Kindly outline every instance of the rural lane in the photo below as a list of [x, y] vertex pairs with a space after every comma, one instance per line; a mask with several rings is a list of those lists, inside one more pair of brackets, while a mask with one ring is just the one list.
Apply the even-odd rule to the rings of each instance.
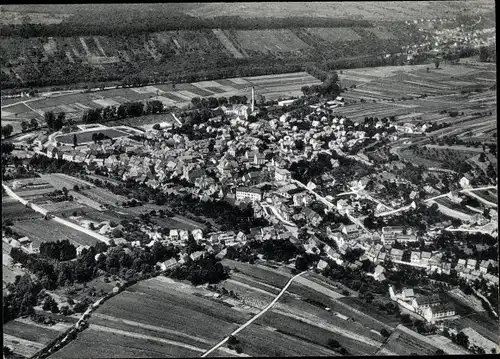
[[[109, 245], [110, 239], [100, 234], [71, 222], [68, 221], [59, 217], [54, 216], [52, 219], [57, 222], [68, 227], [86, 234], [92, 237]], [[6, 185], [2, 182], [2, 186], [5, 190], [8, 196], [16, 200], [22, 204], [28, 206], [35, 211], [45, 216], [45, 215], [49, 214], [47, 210], [20, 197], [14, 192]]]
[[294, 280], [303, 274], [307, 272], [307, 270], [296, 275], [290, 279], [273, 301], [260, 312], [229, 335], [220, 342], [210, 349], [201, 355], [201, 357], [205, 357], [220, 347], [227, 342], [230, 337], [235, 335], [244, 329], [256, 320], [262, 315], [266, 313], [281, 297], [285, 292]]

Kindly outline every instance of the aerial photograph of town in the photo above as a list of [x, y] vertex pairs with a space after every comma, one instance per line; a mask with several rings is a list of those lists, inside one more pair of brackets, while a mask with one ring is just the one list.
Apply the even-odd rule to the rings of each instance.
[[227, 357], [475, 355], [500, 353], [496, 48], [495, 2], [491, 0], [388, 1], [18, 4], [0, 5], [3, 333], [3, 359]]

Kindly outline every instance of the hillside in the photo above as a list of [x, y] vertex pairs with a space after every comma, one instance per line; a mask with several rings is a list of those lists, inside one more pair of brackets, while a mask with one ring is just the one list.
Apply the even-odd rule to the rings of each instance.
[[492, 6], [489, 1], [479, 1], [473, 8], [469, 2], [422, 2], [416, 3], [386, 2], [376, 5], [345, 2], [340, 7], [335, 3], [303, 3], [173, 4], [102, 4], [89, 6], [81, 4], [59, 5], [35, 5], [31, 6], [11, 5], [2, 6], [0, 18], [1, 81], [2, 90], [55, 86], [95, 86], [102, 82], [110, 85], [133, 84], [162, 81], [190, 82], [222, 78], [302, 71], [311, 66], [318, 66], [324, 69], [371, 66], [400, 63], [396, 56], [386, 60], [386, 53], [402, 54], [404, 45], [418, 43], [424, 37], [411, 20], [415, 13], [428, 20], [440, 16], [450, 18], [483, 12]]

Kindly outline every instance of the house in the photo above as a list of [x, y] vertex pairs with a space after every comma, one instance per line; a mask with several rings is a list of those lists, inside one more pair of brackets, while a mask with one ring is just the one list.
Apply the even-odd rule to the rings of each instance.
[[160, 269], [164, 271], [165, 270], [167, 270], [176, 267], [178, 264], [177, 260], [175, 258], [171, 258], [171, 259], [165, 261], [161, 263], [159, 263]]
[[29, 246], [30, 251], [34, 253], [39, 253], [40, 251], [40, 244], [32, 242], [31, 242]]
[[404, 252], [402, 251], [404, 250], [395, 249], [397, 248], [392, 248], [390, 252], [390, 257], [391, 255], [392, 260], [398, 261], [402, 261], [402, 257]]
[[47, 149], [47, 157], [51, 158], [55, 158], [59, 156], [59, 152], [58, 148], [57, 148], [53, 146], [49, 146]]
[[350, 225], [342, 225], [341, 232], [345, 234], [348, 240], [349, 239], [353, 239], [358, 237], [359, 235], [359, 230], [357, 226], [358, 225], [352, 224]]
[[489, 261], [482, 260], [480, 264], [479, 269], [481, 273], [485, 274], [487, 273], [490, 266], [491, 266], [491, 262], [488, 260]]
[[411, 263], [416, 264], [420, 264], [421, 262], [421, 252], [413, 251], [412, 250], [410, 259]]
[[291, 172], [285, 169], [277, 168], [275, 170], [275, 181], [279, 182], [283, 182], [290, 181], [291, 179]]
[[236, 189], [236, 199], [239, 200], [249, 199], [252, 201], [261, 201], [262, 199], [262, 193], [260, 189], [248, 187], [240, 187]]
[[471, 270], [475, 270], [477, 262], [477, 260], [473, 259], [468, 259], [467, 262], [466, 268], [470, 269]]
[[435, 295], [425, 296], [419, 296], [415, 297], [412, 301], [412, 305], [415, 310], [415, 311], [420, 312], [424, 309], [433, 306], [441, 305], [446, 303], [446, 302], [445, 298], [438, 294], [433, 294]]
[[381, 251], [378, 255], [376, 261], [376, 263], [381, 263], [385, 262], [385, 261], [387, 254], [388, 253], [384, 252]]
[[30, 242], [31, 244], [31, 240], [26, 236], [18, 239], [19, 243], [23, 246], [25, 246], [29, 245]]
[[423, 311], [423, 317], [428, 321], [432, 323], [433, 323], [437, 320], [456, 315], [455, 314], [455, 310], [453, 306], [449, 304], [441, 304], [443, 305], [434, 306], [427, 308]]
[[422, 252], [421, 255], [421, 264], [426, 265], [428, 265], [432, 256], [433, 255], [429, 252]]
[[328, 263], [326, 261], [322, 260], [320, 260], [317, 265], [317, 269], [321, 271], [322, 271], [328, 267]]
[[322, 217], [317, 213], [308, 207], [305, 207], [303, 211], [306, 218], [313, 226], [317, 226], [322, 221]]
[[204, 251], [195, 251], [197, 252], [193, 252], [190, 256], [190, 257], [193, 261], [197, 261], [203, 258], [204, 254]]
[[373, 274], [373, 278], [378, 281], [383, 281], [386, 279], [384, 274], [383, 273], [385, 272], [385, 268], [380, 265], [377, 265]]
[[459, 259], [455, 267], [455, 268], [457, 272], [466, 268], [466, 260], [464, 259]]
[[413, 289], [405, 289], [402, 291], [401, 298], [401, 299], [405, 301], [409, 301], [411, 302], [415, 297], [415, 295]]
[[203, 233], [201, 229], [198, 228], [191, 231], [193, 237], [197, 243], [201, 242], [203, 239]]
[[169, 236], [171, 240], [178, 240], [179, 238], [179, 234], [177, 229], [171, 229], [169, 233]]
[[184, 242], [187, 242], [189, 238], [189, 232], [186, 230], [180, 230], [178, 231], [179, 235], [179, 239]]

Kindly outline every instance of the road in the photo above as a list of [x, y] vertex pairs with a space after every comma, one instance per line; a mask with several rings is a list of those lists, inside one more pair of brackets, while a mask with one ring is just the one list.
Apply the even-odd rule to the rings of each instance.
[[303, 274], [307, 272], [307, 270], [296, 275], [290, 279], [273, 301], [260, 312], [229, 335], [220, 342], [210, 349], [201, 355], [201, 357], [206, 357], [211, 353], [216, 350], [228, 341], [229, 337], [234, 336], [251, 324], [261, 316], [267, 312], [281, 297], [285, 292], [294, 280]]
[[277, 209], [273, 206], [265, 202], [262, 202], [261, 205], [264, 209], [265, 211], [267, 208], [271, 209], [271, 210], [278, 219], [286, 225], [293, 227], [296, 227], [296, 224], [293, 223], [284, 219]]
[[[336, 206], [334, 205], [316, 192], [309, 188], [305, 185], [299, 181], [292, 179], [291, 181], [299, 186], [304, 188], [313, 194], [323, 203], [330, 209], [336, 209]], [[371, 236], [371, 232], [367, 230], [363, 223], [348, 213], [346, 213], [346, 216], [355, 224], [356, 224], [365, 231], [365, 232]]]
[[[92, 237], [109, 245], [110, 239], [87, 228], [83, 227], [59, 217], [53, 216], [51, 219], [63, 225], [86, 234]], [[24, 205], [28, 206], [35, 211], [45, 216], [45, 215], [49, 214], [47, 210], [20, 197], [7, 186], [6, 184], [2, 183], [2, 186], [5, 190], [8, 196], [14, 199]]]

